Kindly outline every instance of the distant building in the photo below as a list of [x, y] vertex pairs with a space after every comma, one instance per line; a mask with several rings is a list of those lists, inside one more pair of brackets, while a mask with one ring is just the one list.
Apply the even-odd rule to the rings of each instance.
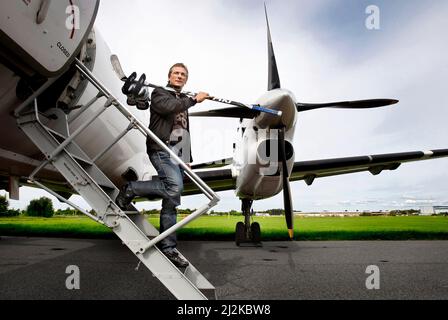
[[255, 216], [268, 217], [270, 216], [270, 214], [265, 212], [255, 212]]
[[424, 206], [426, 207], [421, 207], [421, 215], [429, 215], [438, 214], [444, 212], [448, 212], [448, 206]]

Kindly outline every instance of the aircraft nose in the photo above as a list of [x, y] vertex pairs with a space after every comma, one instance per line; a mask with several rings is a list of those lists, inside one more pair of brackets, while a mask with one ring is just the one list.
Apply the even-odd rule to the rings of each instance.
[[291, 128], [294, 122], [296, 112], [296, 108], [294, 100], [292, 96], [286, 93], [281, 96], [281, 98], [279, 102], [279, 107], [282, 112], [281, 121], [281, 122], [286, 128], [287, 129]]

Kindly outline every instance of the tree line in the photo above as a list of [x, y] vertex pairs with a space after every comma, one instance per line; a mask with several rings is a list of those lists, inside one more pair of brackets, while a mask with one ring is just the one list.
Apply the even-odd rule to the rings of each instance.
[[[62, 215], [66, 216], [83, 215], [83, 213], [74, 209], [62, 209], [54, 210], [52, 200], [46, 197], [42, 197], [38, 199], [31, 200], [29, 204], [25, 210], [13, 209], [9, 207], [9, 202], [5, 196], [0, 196], [0, 217], [13, 217], [21, 215], [36, 217], [44, 217], [49, 218], [49, 217]], [[394, 210], [383, 214], [386, 215], [394, 216], [403, 215], [415, 215], [420, 213], [420, 210], [415, 210], [412, 209], [408, 210]], [[208, 214], [213, 215], [224, 216], [233, 215], [241, 215], [241, 211], [232, 210], [224, 212], [211, 210]], [[284, 209], [269, 209], [262, 212], [274, 216], [284, 215]], [[178, 215], [189, 215], [197, 209], [177, 209]], [[161, 210], [153, 209], [151, 210], [142, 210], [141, 213], [147, 215], [159, 215]], [[362, 216], [366, 216], [375, 215], [369, 212], [359, 214]], [[89, 212], [95, 215], [93, 209]], [[448, 213], [443, 214], [448, 216]]]
[[[83, 213], [77, 210], [73, 209], [62, 209], [54, 210], [52, 200], [46, 197], [42, 197], [38, 199], [31, 200], [28, 206], [23, 210], [13, 209], [9, 207], [9, 202], [5, 196], [0, 196], [0, 217], [13, 217], [23, 215], [23, 216], [42, 217], [51, 218], [49, 217], [61, 215], [67, 216], [74, 215], [83, 215]], [[189, 215], [197, 209], [178, 209], [178, 215]], [[152, 209], [154, 210], [142, 210], [142, 214], [151, 215], [158, 215], [160, 212], [160, 210]], [[96, 214], [92, 209], [90, 213], [94, 215]]]
[[[74, 215], [83, 215], [83, 213], [74, 209], [62, 209], [54, 210], [52, 200], [46, 197], [42, 197], [38, 199], [31, 200], [31, 201], [25, 210], [21, 210], [9, 208], [9, 202], [5, 196], [0, 196], [0, 217], [12, 217], [22, 215], [36, 217], [44, 217], [48, 218], [54, 216], [63, 215], [67, 216]], [[211, 215], [241, 215], [241, 211], [232, 210], [224, 212], [216, 211], [213, 210], [208, 213]], [[272, 215], [284, 215], [284, 209], [271, 209], [264, 211]], [[188, 209], [177, 209], [178, 215], [189, 215], [197, 209]], [[142, 210], [141, 213], [147, 215], [159, 215], [161, 210], [153, 209], [151, 210]], [[95, 213], [92, 209], [90, 213], [95, 214]]]
[[44, 217], [48, 218], [57, 215], [82, 215], [82, 212], [72, 209], [62, 209], [54, 210], [52, 200], [46, 197], [42, 197], [38, 199], [31, 200], [28, 206], [23, 210], [13, 209], [9, 207], [9, 202], [5, 196], [0, 196], [0, 217], [13, 217], [21, 215], [27, 216], [38, 217]]

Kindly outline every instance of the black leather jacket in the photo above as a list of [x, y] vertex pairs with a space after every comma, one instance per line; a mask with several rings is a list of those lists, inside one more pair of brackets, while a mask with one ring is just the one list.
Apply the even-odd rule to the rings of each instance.
[[[182, 94], [177, 98], [175, 93], [166, 90], [162, 88], [156, 88], [152, 93], [151, 97], [150, 114], [150, 120], [149, 129], [160, 139], [167, 145], [169, 145], [169, 141], [173, 126], [175, 117], [177, 113], [188, 110], [188, 109], [197, 103], [194, 99]], [[163, 150], [153, 140], [148, 137], [146, 142], [148, 154], [154, 151], [158, 151]], [[189, 130], [189, 123], [188, 125], [188, 132]]]

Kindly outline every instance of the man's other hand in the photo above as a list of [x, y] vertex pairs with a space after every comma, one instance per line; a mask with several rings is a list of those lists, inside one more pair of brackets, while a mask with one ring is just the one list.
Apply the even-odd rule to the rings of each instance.
[[208, 93], [200, 92], [194, 97], [197, 102], [197, 103], [201, 103], [202, 102], [208, 98], [210, 98], [209, 94]]

